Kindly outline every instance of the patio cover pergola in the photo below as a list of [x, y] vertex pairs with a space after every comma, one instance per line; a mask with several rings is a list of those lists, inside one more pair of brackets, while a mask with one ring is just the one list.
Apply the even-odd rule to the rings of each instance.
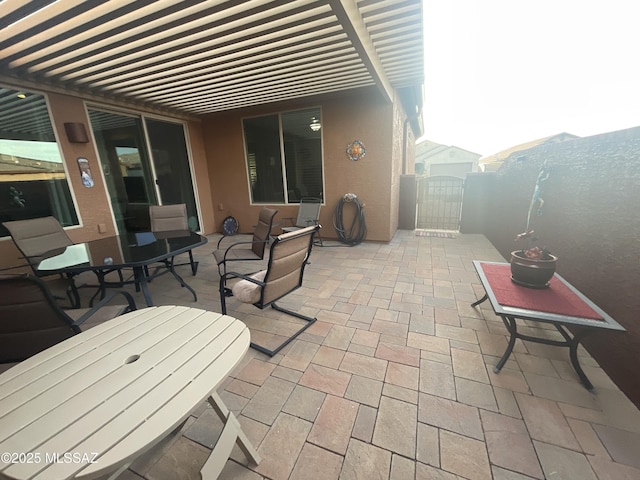
[[[227, 1], [175, 0], [123, 0], [115, 1], [87, 0], [6, 0], [0, 4], [0, 75], [22, 82], [25, 88], [42, 86], [114, 103], [124, 103], [184, 117], [193, 117], [236, 108], [375, 85], [386, 101], [391, 101], [397, 89], [414, 129], [421, 130], [422, 83], [424, 75], [422, 0], [231, 0]], [[11, 121], [10, 116], [4, 116], [3, 121]]]

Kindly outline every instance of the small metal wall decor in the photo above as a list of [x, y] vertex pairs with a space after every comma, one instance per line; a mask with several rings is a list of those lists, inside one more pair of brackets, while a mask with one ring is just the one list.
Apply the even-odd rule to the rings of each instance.
[[85, 187], [90, 188], [94, 186], [94, 182], [87, 158], [79, 157], [77, 161], [79, 167], [82, 183]]
[[364, 144], [358, 140], [356, 140], [347, 147], [346, 152], [351, 161], [357, 161], [364, 157], [366, 152], [365, 149]]

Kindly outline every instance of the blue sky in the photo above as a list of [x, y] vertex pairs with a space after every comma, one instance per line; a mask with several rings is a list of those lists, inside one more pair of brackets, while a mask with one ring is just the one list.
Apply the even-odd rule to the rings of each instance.
[[442, 144], [453, 145], [487, 156], [518, 144], [563, 132], [586, 136], [640, 125], [640, 28], [637, 24], [640, 17], [640, 4], [629, 0], [613, 0], [588, 2], [573, 0], [539, 0], [532, 2], [517, 0], [424, 0], [425, 50], [425, 138]]

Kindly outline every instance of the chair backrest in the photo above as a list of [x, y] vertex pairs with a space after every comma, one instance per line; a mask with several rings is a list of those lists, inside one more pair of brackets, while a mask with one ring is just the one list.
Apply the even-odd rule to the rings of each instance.
[[305, 197], [300, 200], [300, 202], [297, 219], [296, 220], [296, 227], [302, 228], [314, 225], [318, 222], [321, 208], [322, 200], [318, 198], [309, 197]]
[[159, 206], [153, 205], [149, 207], [149, 211], [151, 230], [153, 232], [163, 232], [170, 231], [189, 230], [186, 204], [167, 205], [163, 205]]
[[61, 225], [53, 216], [25, 220], [4, 222], [3, 224], [10, 234], [17, 247], [25, 257], [31, 258], [33, 264], [33, 259], [49, 251], [57, 249], [62, 249], [73, 244]]
[[43, 282], [38, 278], [28, 274], [21, 275], [6, 275], [0, 276], [0, 362], [14, 362], [23, 360], [80, 332], [80, 328], [73, 324], [73, 320], [64, 313], [58, 306]]
[[316, 225], [277, 236], [271, 246], [267, 270], [263, 280], [265, 284], [263, 288], [260, 302], [263, 306], [268, 305], [301, 286], [305, 267], [313, 245], [313, 238], [320, 227]]
[[277, 210], [266, 208], [268, 207], [263, 207], [260, 212], [258, 222], [253, 233], [252, 248], [253, 252], [262, 259], [263, 258], [267, 242], [271, 234], [274, 218], [277, 213]]

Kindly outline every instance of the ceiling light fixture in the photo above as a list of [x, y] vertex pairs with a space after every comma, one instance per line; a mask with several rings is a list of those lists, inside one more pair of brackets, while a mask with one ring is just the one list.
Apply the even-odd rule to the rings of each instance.
[[312, 117], [311, 120], [311, 122], [309, 126], [312, 131], [316, 132], [320, 130], [321, 129], [321, 125], [319, 121], [318, 121], [316, 117]]

